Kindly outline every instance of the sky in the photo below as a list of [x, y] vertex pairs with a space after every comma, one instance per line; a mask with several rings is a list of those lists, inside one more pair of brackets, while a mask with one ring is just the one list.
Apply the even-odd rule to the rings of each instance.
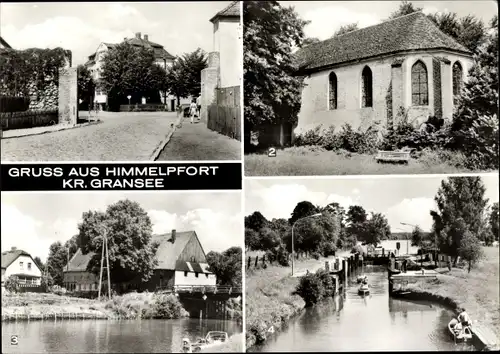
[[[428, 211], [435, 208], [434, 198], [444, 177], [440, 176], [410, 176], [386, 177], [336, 178], [321, 178], [317, 177], [305, 179], [296, 178], [282, 179], [246, 179], [244, 184], [245, 192], [245, 215], [249, 215], [255, 211], [259, 211], [269, 220], [276, 218], [289, 218], [297, 203], [304, 201], [309, 201], [316, 205], [324, 206], [335, 201], [346, 209], [351, 205], [359, 205], [369, 212], [379, 212], [386, 216], [393, 232], [411, 231], [412, 227], [402, 226], [401, 222], [419, 226], [425, 231], [430, 231], [432, 224], [432, 219]], [[486, 188], [485, 197], [489, 199], [490, 204], [499, 201], [498, 174], [490, 174], [481, 176]]]
[[131, 2], [93, 3], [78, 2], [40, 3], [0, 3], [0, 34], [14, 49], [24, 49], [33, 47], [46, 48], [62, 47], [71, 50], [73, 55], [73, 65], [83, 64], [90, 55], [94, 53], [101, 42], [119, 43], [126, 37], [131, 39], [137, 31], [149, 35], [150, 41], [163, 45], [170, 54], [177, 55], [194, 51], [199, 47], [208, 52], [213, 51], [213, 24], [209, 21], [215, 14], [229, 5], [231, 1], [205, 1], [203, 2], [175, 2], [135, 3]]
[[[281, 6], [293, 6], [298, 14], [304, 19], [312, 22], [305, 27], [305, 33], [307, 37], [316, 37], [322, 40], [330, 38], [340, 26], [358, 22], [358, 27], [362, 28], [379, 23], [386, 19], [391, 13], [399, 8], [400, 1], [280, 1]], [[487, 24], [498, 11], [498, 3], [495, 1], [483, 1], [475, 0], [473, 1], [410, 1], [417, 7], [423, 8], [423, 13], [450, 12], [455, 12], [460, 17], [471, 14], [481, 19]]]
[[81, 220], [82, 213], [91, 210], [104, 210], [110, 204], [126, 198], [138, 202], [148, 213], [152, 221], [154, 234], [168, 233], [175, 228], [178, 232], [195, 230], [206, 253], [213, 251], [221, 252], [232, 246], [243, 247], [243, 217], [241, 211], [241, 192], [160, 192], [156, 191], [151, 193], [135, 192], [106, 192], [87, 193], [73, 192], [51, 193], [1, 193], [2, 222], [1, 227], [1, 252], [9, 250], [14, 246], [29, 253], [34, 257], [38, 256], [45, 262], [51, 244], [56, 241], [64, 242], [79, 232], [77, 226]]

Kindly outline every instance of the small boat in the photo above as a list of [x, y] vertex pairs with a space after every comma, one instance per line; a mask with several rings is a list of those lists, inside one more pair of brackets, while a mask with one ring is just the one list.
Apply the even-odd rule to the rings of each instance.
[[455, 329], [455, 326], [459, 323], [457, 319], [453, 318], [448, 324], [448, 329], [450, 333], [454, 339], [455, 342], [465, 342], [472, 339], [472, 332], [470, 326], [466, 326], [462, 328], [458, 329]]
[[365, 275], [361, 275], [357, 277], [357, 283], [361, 283], [366, 280], [367, 280], [367, 276]]
[[370, 293], [369, 286], [368, 284], [363, 284], [358, 290], [358, 294], [361, 295], [368, 295]]
[[191, 343], [188, 338], [183, 338], [183, 352], [188, 353], [195, 353], [205, 349], [220, 345], [228, 340], [228, 336], [226, 332], [218, 331], [211, 331], [207, 333], [206, 338], [199, 338], [195, 343]]

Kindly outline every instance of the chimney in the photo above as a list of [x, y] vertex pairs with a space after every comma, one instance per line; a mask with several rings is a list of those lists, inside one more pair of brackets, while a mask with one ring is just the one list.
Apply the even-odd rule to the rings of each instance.
[[171, 233], [171, 237], [170, 239], [173, 244], [175, 243], [176, 235], [176, 231], [174, 228]]
[[148, 41], [148, 35], [146, 34], [145, 33], [143, 37], [145, 41]]
[[137, 32], [136, 34], [135, 32], [135, 36], [137, 39], [141, 39], [141, 32]]
[[11, 251], [16, 251], [17, 249], [17, 247], [12, 246], [11, 249]]

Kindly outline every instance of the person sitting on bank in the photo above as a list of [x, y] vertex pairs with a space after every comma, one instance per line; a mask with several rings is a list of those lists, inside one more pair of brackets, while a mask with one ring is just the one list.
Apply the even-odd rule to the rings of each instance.
[[466, 312], [465, 308], [462, 308], [460, 313], [458, 316], [458, 320], [464, 327], [466, 326], [470, 326], [471, 324], [469, 316]]

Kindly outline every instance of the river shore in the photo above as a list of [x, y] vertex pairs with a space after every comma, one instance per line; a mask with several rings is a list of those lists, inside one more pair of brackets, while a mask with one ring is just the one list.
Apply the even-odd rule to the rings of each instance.
[[458, 308], [464, 307], [470, 316], [473, 323], [479, 323], [489, 328], [500, 338], [500, 305], [499, 262], [500, 260], [498, 248], [490, 247], [484, 247], [485, 258], [474, 268], [468, 273], [466, 269], [452, 268], [452, 270], [444, 269], [436, 269], [439, 273], [436, 279], [428, 280], [424, 280], [408, 285], [407, 290], [410, 291], [413, 298], [419, 297], [419, 298], [438, 302], [451, 308], [458, 312]]
[[152, 293], [133, 293], [117, 296], [110, 300], [100, 300], [71, 297], [47, 293], [12, 293], [8, 294], [2, 293], [2, 321], [17, 320], [30, 320], [55, 318], [99, 319], [113, 319], [120, 318], [124, 319], [153, 318], [173, 319], [187, 317], [188, 314], [174, 295], [156, 295]]
[[215, 352], [220, 353], [227, 353], [244, 352], [243, 338], [243, 334], [239, 333], [231, 336], [228, 341], [215, 347], [212, 347], [208, 349], [203, 350], [202, 348], [201, 352], [204, 353], [211, 353]]

